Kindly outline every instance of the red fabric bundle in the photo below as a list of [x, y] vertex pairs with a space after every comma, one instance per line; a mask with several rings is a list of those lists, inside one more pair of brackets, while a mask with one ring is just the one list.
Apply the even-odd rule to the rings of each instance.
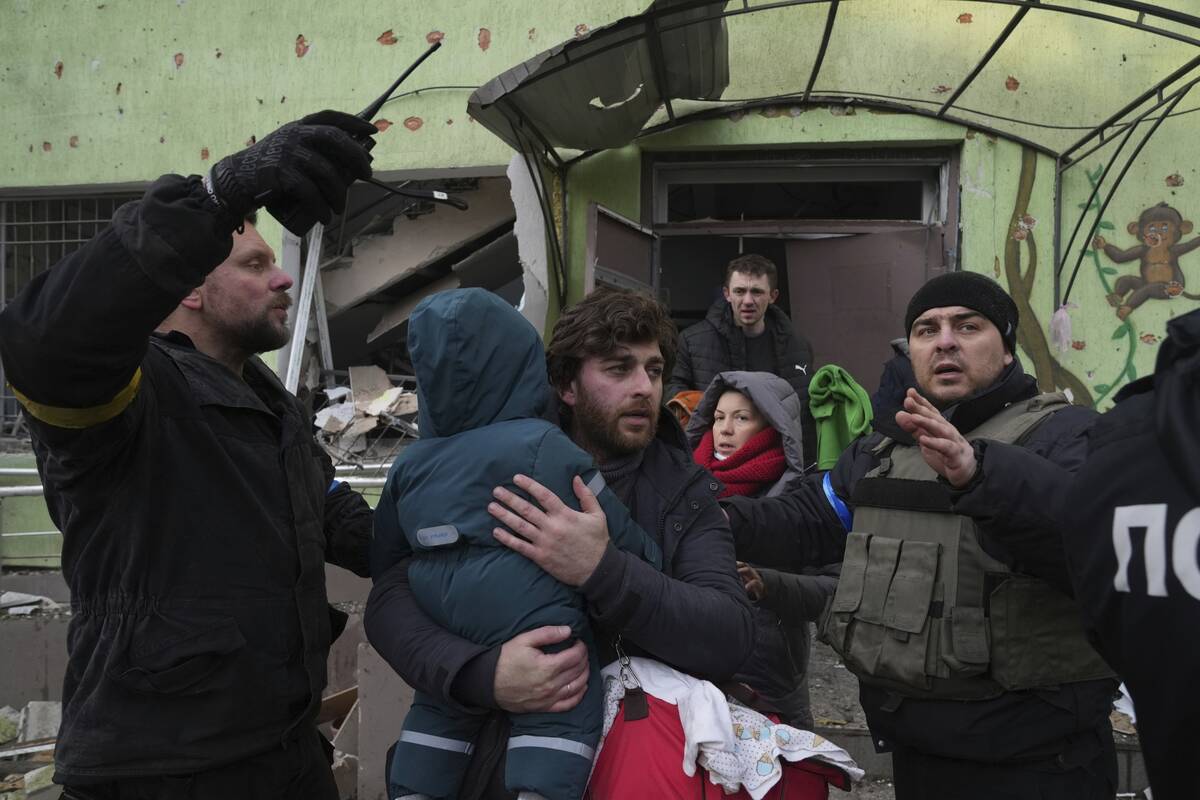
[[786, 468], [786, 458], [783, 451], [781, 434], [776, 428], [768, 427], [757, 433], [726, 459], [720, 460], [715, 457], [713, 433], [710, 427], [704, 434], [693, 454], [694, 461], [707, 469], [726, 486], [719, 497], [734, 495], [752, 496], [765, 490], [782, 476]]
[[[585, 795], [586, 800], [626, 800], [630, 798], [654, 798], [658, 800], [716, 798], [728, 800], [751, 800], [745, 788], [732, 795], [724, 795], [721, 789], [711, 783], [702, 768], [689, 778], [681, 769], [685, 737], [677, 706], [647, 694], [650, 713], [647, 718], [627, 723], [620, 710], [600, 752]], [[783, 762], [783, 779], [768, 791], [764, 800], [828, 800], [830, 784], [849, 791], [850, 783], [848, 776], [838, 768], [813, 759], [793, 763]]]

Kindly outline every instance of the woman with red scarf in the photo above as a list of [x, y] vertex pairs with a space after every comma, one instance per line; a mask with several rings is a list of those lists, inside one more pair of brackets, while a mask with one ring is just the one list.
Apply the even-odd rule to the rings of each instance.
[[[687, 433], [695, 462], [708, 469], [724, 486], [719, 497], [738, 495], [759, 498], [782, 493], [789, 482], [804, 475], [800, 398], [786, 381], [770, 373], [733, 371], [718, 374], [705, 392], [688, 424]], [[771, 707], [788, 723], [807, 730], [812, 728], [806, 677], [810, 638], [808, 621], [815, 620], [826, 599], [836, 589], [836, 566], [814, 565], [813, 574], [799, 574], [758, 565], [739, 564], [739, 571], [755, 604], [756, 639], [753, 653], [735, 678], [758, 693], [760, 707]]]
[[699, 403], [688, 425], [688, 435], [695, 461], [709, 470], [725, 486], [718, 497], [734, 495], [761, 497], [777, 495], [789, 481], [804, 474], [800, 421], [801, 402], [788, 382], [772, 374], [760, 372], [724, 372], [715, 377]]
[[787, 466], [779, 430], [771, 426], [746, 395], [735, 389], [726, 389], [718, 400], [712, 425], [705, 433], [694, 453], [695, 460], [720, 479], [724, 486], [718, 497], [733, 495], [757, 496], [777, 483]]

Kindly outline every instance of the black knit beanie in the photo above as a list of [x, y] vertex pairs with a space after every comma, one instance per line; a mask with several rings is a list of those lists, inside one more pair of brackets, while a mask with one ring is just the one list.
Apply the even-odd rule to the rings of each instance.
[[911, 332], [913, 324], [919, 316], [929, 309], [953, 306], [961, 306], [979, 312], [996, 326], [1009, 353], [1015, 353], [1016, 331], [1019, 318], [1018, 310], [1013, 300], [997, 282], [985, 276], [976, 273], [961, 271], [943, 274], [928, 281], [914, 294], [907, 308], [905, 320], [906, 336]]

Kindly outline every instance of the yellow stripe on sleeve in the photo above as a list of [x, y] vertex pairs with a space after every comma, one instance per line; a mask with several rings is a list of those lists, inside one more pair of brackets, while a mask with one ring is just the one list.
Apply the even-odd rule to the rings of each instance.
[[141, 382], [142, 373], [139, 367], [127, 385], [108, 402], [102, 405], [84, 408], [60, 407], [37, 403], [9, 384], [16, 398], [30, 415], [41, 422], [60, 428], [71, 429], [83, 429], [103, 423], [117, 416], [131, 404], [136, 396]]

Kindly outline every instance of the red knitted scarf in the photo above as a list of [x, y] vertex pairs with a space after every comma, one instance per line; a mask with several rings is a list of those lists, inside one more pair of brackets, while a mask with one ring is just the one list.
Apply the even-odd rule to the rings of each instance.
[[724, 484], [725, 488], [719, 497], [734, 495], [752, 496], [766, 489], [783, 475], [786, 468], [786, 460], [779, 431], [772, 427], [767, 427], [752, 437], [726, 459], [718, 460], [714, 453], [713, 436], [711, 426], [704, 434], [693, 454], [694, 461], [707, 469]]

